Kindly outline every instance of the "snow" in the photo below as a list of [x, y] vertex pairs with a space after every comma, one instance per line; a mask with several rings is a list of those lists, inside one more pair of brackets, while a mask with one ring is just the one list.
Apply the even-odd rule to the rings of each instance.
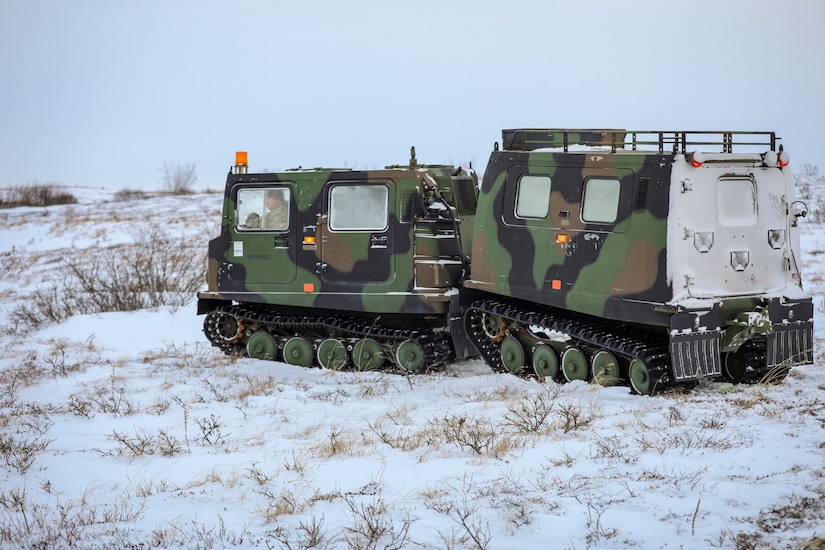
[[[825, 534], [825, 372], [822, 353], [825, 237], [820, 226], [800, 222], [804, 284], [815, 294], [815, 365], [795, 368], [783, 384], [740, 386], [713, 382], [690, 392], [639, 398], [623, 387], [606, 388], [580, 382], [560, 386], [491, 372], [480, 360], [461, 361], [433, 374], [412, 376], [303, 369], [279, 363], [225, 357], [205, 342], [193, 299], [186, 307], [80, 315], [32, 329], [19, 325], [19, 309], [62, 278], [61, 259], [133, 241], [157, 226], [203, 246], [217, 233], [222, 195], [206, 193], [181, 197], [160, 195], [129, 202], [114, 202], [105, 190], [74, 190], [81, 203], [44, 209], [16, 209], [0, 213], [0, 347], [0, 547], [168, 547], [306, 548], [314, 530], [320, 539], [317, 548], [658, 548], [743, 547], [744, 541], [756, 541], [758, 547], [788, 547]], [[48, 443], [23, 467], [25, 444]]]

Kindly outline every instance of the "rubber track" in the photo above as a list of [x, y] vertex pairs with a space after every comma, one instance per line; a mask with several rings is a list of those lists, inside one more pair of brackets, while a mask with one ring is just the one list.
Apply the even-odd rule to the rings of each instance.
[[783, 368], [779, 367], [768, 369], [766, 365], [767, 339], [763, 336], [756, 336], [745, 344], [744, 348], [746, 365], [752, 369], [746, 372], [742, 379], [736, 382], [747, 384], [753, 384], [762, 382], [765, 378], [774, 383], [784, 380], [790, 370], [790, 367]]
[[[326, 332], [327, 336], [345, 339], [370, 337], [382, 344], [396, 344], [409, 339], [417, 341], [424, 352], [424, 367], [421, 371], [431, 370], [446, 363], [451, 358], [451, 349], [446, 333], [384, 326], [376, 323], [367, 323], [363, 320], [354, 317], [334, 315], [317, 316], [285, 315], [274, 313], [263, 308], [236, 305], [234, 306], [222, 306], [207, 314], [204, 324], [204, 333], [213, 346], [220, 348], [227, 355], [246, 355], [246, 348], [244, 344], [227, 342], [219, 337], [212, 313], [216, 312], [231, 315], [242, 321], [245, 326], [259, 324], [274, 335], [293, 335], [302, 336], [308, 332]], [[408, 372], [394, 364], [394, 357], [390, 357], [381, 370], [391, 370]], [[319, 366], [314, 355], [311, 366]]]
[[669, 345], [666, 337], [641, 333], [625, 324], [567, 311], [548, 308], [537, 309], [535, 305], [517, 302], [507, 303], [491, 300], [474, 302], [465, 314], [465, 325], [486, 363], [494, 370], [500, 372], [508, 372], [502, 364], [499, 349], [499, 344], [486, 337], [482, 329], [481, 314], [488, 313], [528, 327], [534, 326], [567, 334], [574, 340], [600, 348], [631, 359], [637, 358], [645, 362], [653, 379], [659, 380], [662, 376], [670, 372], [670, 362]]

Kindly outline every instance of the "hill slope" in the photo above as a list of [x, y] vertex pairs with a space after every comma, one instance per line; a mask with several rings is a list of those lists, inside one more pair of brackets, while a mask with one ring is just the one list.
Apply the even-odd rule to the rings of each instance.
[[[823, 367], [825, 239], [820, 225], [803, 225], [803, 274], [816, 295], [816, 365], [796, 369], [778, 386], [711, 384], [690, 393], [637, 397], [623, 387], [607, 388], [580, 383], [558, 385], [493, 373], [479, 360], [454, 364], [436, 374], [415, 377], [302, 369], [274, 362], [227, 358], [206, 344], [185, 274], [189, 261], [202, 262], [207, 240], [218, 231], [221, 195], [162, 196], [119, 202], [103, 189], [75, 189], [80, 204], [47, 208], [19, 208], [0, 212], [0, 345], [5, 351], [0, 358], [0, 546], [158, 547], [385, 548], [782, 548], [825, 543], [825, 371]], [[162, 269], [180, 269], [180, 289], [158, 291], [161, 299], [132, 311], [90, 312], [80, 274], [96, 270], [103, 278]], [[154, 255], [154, 264], [132, 261], [147, 254]]]

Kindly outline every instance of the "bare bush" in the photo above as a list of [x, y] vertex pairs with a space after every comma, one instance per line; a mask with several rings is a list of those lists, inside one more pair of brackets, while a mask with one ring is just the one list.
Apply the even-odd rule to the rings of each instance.
[[115, 192], [113, 196], [113, 200], [117, 202], [123, 202], [135, 200], [142, 200], [146, 198], [146, 194], [143, 190], [137, 189], [125, 188]]
[[419, 429], [406, 425], [410, 422], [408, 411], [396, 408], [392, 413], [387, 413], [377, 418], [373, 421], [367, 421], [367, 425], [372, 432], [383, 443], [394, 449], [406, 451], [411, 451], [427, 445], [432, 437], [429, 429]]
[[312, 448], [316, 455], [325, 458], [329, 458], [344, 453], [348, 453], [353, 451], [357, 445], [358, 441], [354, 436], [344, 429], [338, 426], [332, 425], [329, 429], [326, 440], [319, 443]]
[[618, 436], [601, 436], [597, 434], [594, 441], [594, 448], [592, 452], [593, 459], [606, 459], [611, 462], [620, 461], [629, 464], [636, 462], [639, 458], [632, 453], [629, 453], [624, 439]]
[[470, 450], [479, 455], [488, 453], [495, 448], [500, 436], [492, 422], [486, 419], [478, 418], [469, 418], [464, 415], [452, 415], [444, 418], [433, 427], [441, 432], [440, 433], [446, 442], [456, 445], [464, 450]]
[[334, 541], [328, 539], [326, 534], [322, 530], [324, 518], [318, 519], [313, 516], [308, 523], [300, 522], [296, 529], [289, 531], [285, 526], [280, 526], [276, 528], [272, 535], [282, 546], [288, 550], [307, 550], [311, 549], [320, 550], [336, 547]]
[[35, 182], [31, 184], [22, 186], [5, 189], [0, 192], [0, 208], [12, 208], [22, 206], [48, 206], [66, 204], [77, 204], [77, 197], [66, 191], [59, 190], [59, 186], [52, 184], [40, 184]]
[[585, 410], [579, 405], [569, 402], [560, 404], [556, 409], [557, 417], [556, 426], [565, 433], [575, 430], [581, 429], [588, 426], [594, 421], [596, 417], [594, 412], [590, 410]]
[[589, 546], [602, 540], [608, 540], [614, 538], [618, 535], [618, 529], [613, 527], [606, 527], [602, 522], [602, 516], [606, 510], [609, 503], [602, 503], [592, 500], [586, 500], [585, 502], [587, 513], [587, 517], [585, 526], [588, 530], [585, 540]]
[[399, 549], [405, 547], [409, 541], [409, 528], [413, 520], [408, 516], [396, 524], [388, 514], [388, 508], [380, 494], [368, 502], [361, 502], [355, 496], [349, 495], [344, 499], [352, 515], [353, 522], [351, 526], [346, 526], [344, 538], [350, 548], [367, 549], [381, 548], [390, 549]]
[[73, 315], [158, 308], [162, 306], [179, 307], [189, 302], [203, 283], [204, 251], [183, 239], [176, 239], [161, 227], [155, 225], [148, 233], [136, 237], [136, 243], [89, 252], [88, 256], [73, 256], [65, 259], [60, 268], [61, 282], [32, 296], [30, 300], [17, 307], [14, 313], [22, 324], [37, 328], [46, 320], [59, 322]]
[[201, 440], [203, 444], [208, 446], [221, 444], [225, 442], [226, 437], [223, 433], [223, 425], [218, 417], [211, 413], [209, 417], [197, 418], [193, 419], [201, 431]]
[[17, 276], [21, 273], [23, 266], [23, 261], [15, 246], [11, 250], [0, 253], [0, 277], [4, 278], [6, 277]]
[[183, 452], [181, 440], [163, 430], [159, 430], [156, 436], [137, 429], [134, 434], [127, 434], [114, 429], [109, 438], [119, 444], [117, 448], [111, 451], [95, 449], [101, 456], [122, 456], [139, 457], [148, 455], [177, 456]]
[[[14, 490], [0, 492], [0, 539], [5, 547], [24, 548], [124, 547], [135, 548], [147, 547], [144, 543], [134, 544], [135, 534], [118, 542], [128, 540], [130, 544], [120, 544], [109, 538], [118, 534], [120, 525], [137, 522], [143, 517], [145, 510], [144, 506], [135, 506], [125, 502], [91, 507], [82, 501], [72, 501], [50, 505], [33, 502], [26, 490]], [[101, 544], [101, 540], [112, 540], [111, 544]]]
[[514, 404], [507, 404], [508, 413], [504, 414], [504, 424], [526, 433], [535, 433], [541, 431], [552, 411], [556, 400], [561, 390], [561, 386], [553, 384], [548, 386], [546, 391], [537, 393], [526, 397]]
[[19, 390], [32, 385], [40, 381], [47, 373], [39, 360], [36, 352], [32, 351], [21, 358], [14, 365], [0, 370], [0, 406], [5, 407], [13, 407], [17, 401]]
[[52, 440], [45, 439], [40, 435], [29, 437], [25, 435], [19, 436], [4, 433], [0, 433], [0, 458], [2, 458], [5, 469], [10, 472], [15, 471], [24, 475], [33, 464], [38, 455], [46, 449]]
[[475, 548], [479, 550], [484, 550], [490, 547], [491, 537], [489, 523], [478, 516], [479, 503], [472, 479], [464, 478], [458, 486], [449, 483], [444, 486], [426, 491], [423, 495], [425, 507], [436, 512], [447, 515], [451, 520], [457, 524], [458, 529], [453, 529], [448, 533], [439, 530], [439, 536], [446, 548]]
[[164, 160], [160, 167], [164, 189], [174, 194], [189, 194], [193, 192], [193, 187], [197, 180], [196, 163], [171, 164]]
[[264, 506], [259, 508], [259, 512], [265, 521], [269, 523], [276, 521], [279, 516], [300, 513], [305, 509], [306, 503], [299, 500], [293, 492], [288, 489], [283, 489], [280, 493], [273, 491], [269, 486], [264, 486], [254, 491], [265, 497], [266, 501]]

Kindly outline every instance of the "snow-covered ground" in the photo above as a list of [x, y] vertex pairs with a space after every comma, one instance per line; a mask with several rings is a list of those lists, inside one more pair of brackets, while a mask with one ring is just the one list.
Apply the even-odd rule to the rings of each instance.
[[492, 373], [480, 360], [453, 364], [433, 375], [410, 376], [303, 369], [279, 363], [225, 357], [205, 342], [193, 297], [185, 306], [72, 316], [61, 322], [31, 323], [32, 303], [66, 281], [66, 263], [139, 241], [159, 230], [202, 248], [217, 231], [222, 196], [212, 193], [113, 202], [111, 190], [70, 189], [80, 200], [79, 205], [0, 210], [0, 531], [0, 547], [151, 547], [374, 548], [767, 548], [825, 548], [825, 371], [823, 367], [825, 240], [821, 226], [803, 223], [803, 277], [816, 296], [815, 365], [795, 368], [781, 386], [711, 384], [686, 394], [634, 397], [627, 388], [578, 383], [559, 385]]

